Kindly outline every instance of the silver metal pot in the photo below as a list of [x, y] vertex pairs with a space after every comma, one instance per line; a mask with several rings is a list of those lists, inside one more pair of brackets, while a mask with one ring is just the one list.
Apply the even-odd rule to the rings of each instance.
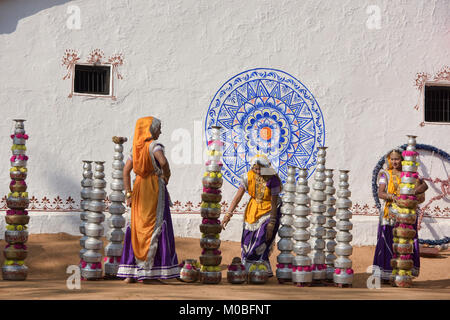
[[121, 243], [124, 239], [125, 234], [124, 233], [121, 229], [112, 229], [108, 232], [107, 237], [107, 239], [110, 241], [115, 242], [119, 242]]
[[293, 255], [290, 253], [280, 253], [277, 257], [277, 261], [278, 263], [287, 264], [291, 264], [293, 259]]
[[26, 280], [28, 272], [28, 267], [24, 265], [21, 266], [17, 265], [3, 265], [2, 268], [2, 272], [3, 280], [21, 281]]
[[295, 228], [305, 228], [309, 227], [310, 223], [309, 219], [303, 216], [298, 216], [294, 218], [294, 220], [293, 224]]
[[292, 282], [297, 283], [308, 283], [312, 282], [313, 276], [312, 272], [302, 271], [294, 271], [296, 272], [292, 272]]
[[342, 232], [338, 231], [336, 235], [336, 240], [340, 242], [351, 242], [353, 237], [351, 233], [347, 232]]
[[102, 249], [103, 245], [103, 241], [99, 239], [93, 238], [92, 237], [87, 239], [86, 240], [84, 244], [84, 248], [88, 249], [89, 250], [98, 250]]
[[400, 194], [405, 195], [414, 195], [415, 193], [415, 189], [413, 188], [404, 187], [400, 188]]
[[295, 209], [294, 205], [293, 205], [289, 203], [284, 203], [280, 210], [282, 214], [291, 215], [293, 214]]
[[310, 244], [312, 248], [312, 250], [323, 250], [325, 247], [325, 242], [324, 240], [319, 238], [316, 238], [311, 240]]
[[122, 203], [120, 202], [125, 202], [126, 198], [124, 193], [120, 191], [114, 191], [110, 194], [109, 199], [109, 200], [113, 202], [117, 202]]
[[352, 230], [353, 226], [353, 224], [349, 221], [341, 220], [336, 223], [336, 227], [337, 229], [342, 231], [346, 230], [347, 231]]
[[[293, 239], [297, 241], [306, 241], [310, 239], [310, 234], [307, 230], [303, 229], [296, 229], [293, 235]], [[295, 244], [294, 247], [295, 249]]]
[[287, 225], [283, 225], [279, 228], [278, 233], [278, 234], [281, 238], [285, 238], [292, 237], [294, 230], [291, 226]]
[[101, 224], [91, 223], [87, 223], [85, 226], [85, 232], [88, 237], [98, 237], [102, 236], [104, 232], [104, 228]]
[[298, 266], [310, 266], [311, 264], [311, 260], [308, 256], [304, 255], [298, 255], [293, 258], [293, 265]]
[[105, 219], [105, 215], [102, 213], [90, 211], [90, 212], [87, 213], [86, 218], [86, 222], [89, 223], [93, 223], [97, 224], [102, 223]]
[[[297, 193], [297, 194], [295, 198], [295, 203], [298, 205], [309, 205], [310, 203], [310, 198], [307, 194]], [[296, 210], [298, 207], [295, 209]]]
[[201, 255], [199, 258], [201, 265], [208, 266], [219, 266], [222, 260], [222, 256], [218, 255]]
[[343, 256], [339, 256], [334, 262], [334, 267], [337, 268], [351, 268], [352, 266], [352, 261], [348, 258]]
[[417, 172], [418, 168], [417, 166], [413, 165], [412, 166], [408, 165], [403, 165], [402, 167], [402, 171], [405, 172]]
[[326, 217], [322, 215], [312, 215], [309, 219], [311, 224], [316, 224], [316, 225], [320, 224], [321, 225], [325, 224], [326, 220]]
[[113, 216], [112, 214], [109, 220], [109, 224], [110, 228], [124, 228], [126, 223], [126, 221], [124, 217], [120, 215], [114, 214]]
[[[123, 245], [122, 243], [118, 243], [110, 242], [105, 248], [105, 255], [109, 257], [121, 257], [123, 252]], [[100, 248], [98, 249], [101, 249], [101, 245]]]
[[276, 271], [276, 277], [279, 279], [284, 279], [284, 280], [288, 279], [290, 280], [292, 276], [292, 269], [287, 267], [283, 268], [277, 268]]
[[281, 238], [277, 245], [279, 250], [282, 251], [291, 251], [293, 248], [293, 242], [288, 238]]
[[340, 243], [336, 245], [335, 250], [336, 254], [342, 256], [350, 256], [352, 253], [352, 247], [350, 244], [341, 242]]
[[92, 250], [88, 250], [84, 253], [83, 258], [83, 260], [88, 263], [96, 263], [101, 262], [102, 258], [102, 254], [98, 252]]
[[297, 255], [294, 259], [296, 261], [295, 259], [300, 258], [302, 257], [298, 255], [305, 255], [310, 253], [311, 251], [311, 247], [309, 243], [305, 242], [296, 242], [294, 245], [293, 249], [294, 251]]
[[352, 284], [353, 280], [353, 274], [347, 274], [346, 272], [342, 272], [339, 274], [334, 273], [333, 275], [333, 279], [334, 283], [341, 284]]
[[308, 216], [310, 213], [310, 208], [305, 206], [297, 206], [296, 208], [295, 206], [294, 214], [297, 216]]

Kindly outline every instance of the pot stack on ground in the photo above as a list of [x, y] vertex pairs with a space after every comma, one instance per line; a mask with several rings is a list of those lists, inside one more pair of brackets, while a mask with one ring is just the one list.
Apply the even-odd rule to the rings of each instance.
[[110, 230], [107, 234], [107, 239], [110, 241], [105, 248], [105, 256], [104, 263], [105, 277], [110, 278], [116, 278], [123, 249], [123, 242], [125, 234], [122, 229], [125, 227], [125, 219], [123, 215], [126, 209], [123, 204], [125, 201], [123, 177], [124, 160], [123, 149], [123, 144], [127, 141], [127, 137], [119, 137], [115, 136], [111, 139], [114, 143], [114, 160], [112, 164], [113, 171], [112, 174], [112, 181], [110, 185], [111, 189], [113, 190], [109, 197], [111, 203], [108, 209], [110, 214], [108, 222]]
[[223, 165], [221, 161], [223, 143], [220, 138], [220, 127], [211, 127], [211, 139], [208, 143], [208, 159], [205, 164], [206, 166], [206, 171], [202, 180], [203, 186], [201, 209], [202, 222], [200, 229], [202, 236], [200, 242], [202, 253], [199, 259], [201, 265], [200, 274], [201, 282], [205, 284], [215, 284], [220, 283], [222, 277], [220, 267], [222, 258], [220, 249], [220, 233], [222, 229], [220, 222], [221, 206], [220, 202], [222, 198], [221, 189], [223, 182], [221, 171]]
[[102, 268], [102, 255], [101, 251], [103, 247], [102, 237], [104, 232], [104, 228], [102, 224], [105, 218], [104, 212], [106, 208], [106, 205], [104, 201], [106, 197], [106, 191], [104, 190], [106, 186], [106, 182], [103, 178], [105, 177], [104, 170], [104, 162], [96, 160], [94, 168], [94, 175], [93, 186], [90, 194], [89, 211], [87, 215], [87, 222], [85, 226], [85, 231], [88, 238], [85, 242], [85, 248], [87, 249], [83, 256], [83, 263], [81, 273], [83, 278], [89, 280], [96, 280], [101, 279], [103, 275]]
[[10, 192], [6, 200], [8, 208], [5, 218], [7, 224], [5, 234], [6, 245], [3, 252], [5, 259], [2, 269], [2, 275], [4, 280], [23, 280], [27, 279], [28, 269], [24, 261], [26, 259], [28, 252], [25, 244], [28, 239], [27, 225], [30, 219], [27, 210], [29, 203], [27, 187], [25, 180], [27, 176], [27, 163], [26, 148], [25, 144], [28, 137], [24, 129], [24, 120], [20, 119], [15, 119], [15, 130], [11, 137], [13, 141], [11, 163], [10, 175], [11, 179], [10, 186]]
[[80, 243], [81, 249], [79, 253], [80, 259], [79, 265], [81, 269], [84, 264], [83, 256], [86, 251], [85, 242], [87, 239], [85, 228], [87, 221], [87, 215], [89, 211], [90, 193], [92, 189], [92, 178], [93, 174], [92, 169], [92, 161], [83, 160], [83, 179], [81, 182], [82, 189], [81, 190], [81, 196], [80, 209], [82, 210], [80, 214], [80, 218], [81, 222], [79, 227], [80, 233], [83, 235], [80, 239]]
[[348, 209], [353, 205], [350, 199], [351, 193], [349, 189], [348, 176], [348, 170], [340, 170], [339, 181], [339, 188], [337, 192], [336, 211], [336, 217], [338, 220], [335, 228], [338, 230], [336, 237], [337, 243], [335, 250], [337, 257], [334, 263], [334, 269], [335, 267], [333, 278], [335, 284], [340, 287], [352, 287], [353, 275], [352, 262], [349, 257], [352, 253], [352, 247], [350, 244], [352, 237], [350, 230], [352, 230], [353, 225], [350, 220], [352, 216], [352, 212]]
[[325, 234], [325, 230], [323, 226], [327, 220], [323, 214], [326, 210], [326, 206], [324, 202], [326, 199], [326, 195], [324, 191], [326, 188], [324, 181], [325, 181], [325, 161], [327, 147], [318, 147], [318, 154], [317, 163], [314, 175], [314, 181], [312, 187], [313, 190], [311, 194], [311, 210], [312, 214], [310, 218], [311, 226], [310, 228], [311, 238], [310, 242], [312, 250], [310, 256], [312, 263], [313, 282], [320, 283], [326, 279], [326, 268], [324, 251], [325, 245], [323, 238]]
[[310, 190], [308, 186], [307, 174], [307, 169], [303, 168], [300, 168], [296, 191], [294, 215], [295, 215], [294, 224], [295, 229], [293, 237], [294, 241], [294, 247], [293, 249], [296, 255], [293, 259], [292, 274], [292, 280], [295, 285], [299, 287], [307, 286], [311, 285], [312, 277], [311, 259], [308, 255], [311, 251], [311, 247], [309, 243], [310, 235], [308, 228], [310, 224], [308, 217], [310, 213], [310, 198], [308, 194]]
[[336, 200], [334, 196], [335, 191], [333, 177], [333, 169], [325, 169], [325, 175], [326, 179], [325, 180], [326, 190], [325, 188], [326, 199], [324, 203], [327, 207], [327, 208], [324, 214], [326, 218], [325, 226], [325, 237], [324, 235], [325, 243], [325, 260], [327, 267], [326, 276], [326, 280], [333, 282], [334, 266], [334, 262], [336, 258], [334, 252], [336, 244], [335, 240], [336, 232], [333, 228], [336, 226], [336, 222], [333, 218], [336, 212], [335, 206]]
[[412, 258], [414, 251], [414, 238], [416, 234], [414, 227], [417, 218], [416, 209], [418, 202], [415, 192], [415, 188], [418, 176], [417, 170], [420, 163], [416, 162], [418, 153], [416, 151], [416, 136], [408, 136], [407, 150], [402, 153], [403, 157], [400, 190], [400, 195], [396, 200], [397, 203], [391, 207], [391, 214], [395, 216], [396, 223], [393, 232], [393, 246], [394, 254], [390, 264], [393, 268], [392, 275], [392, 285], [400, 287], [412, 287], [412, 270], [414, 263]]
[[286, 182], [283, 186], [283, 194], [281, 211], [282, 215], [280, 222], [281, 226], [278, 231], [278, 234], [280, 238], [277, 245], [280, 253], [277, 257], [277, 266], [276, 275], [279, 283], [292, 280], [292, 264], [294, 256], [292, 255], [293, 245], [292, 237], [294, 232], [293, 223], [293, 218], [296, 186], [295, 176], [296, 172], [295, 167], [289, 165], [287, 172], [287, 177]]

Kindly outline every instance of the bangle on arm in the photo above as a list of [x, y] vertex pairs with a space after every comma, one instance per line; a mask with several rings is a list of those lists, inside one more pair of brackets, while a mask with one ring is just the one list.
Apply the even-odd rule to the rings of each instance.
[[126, 199], [127, 199], [131, 198], [132, 194], [132, 190], [128, 190], [125, 195]]

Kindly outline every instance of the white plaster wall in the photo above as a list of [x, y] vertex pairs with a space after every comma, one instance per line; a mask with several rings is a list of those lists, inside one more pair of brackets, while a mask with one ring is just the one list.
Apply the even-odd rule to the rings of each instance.
[[[381, 0], [373, 1], [349, 0], [336, 1], [216, 0], [131, 1], [3, 0], [0, 4], [0, 104], [2, 111], [0, 126], [0, 194], [8, 194], [12, 119], [20, 117], [27, 119], [26, 126], [30, 139], [27, 143], [29, 159], [28, 192], [37, 198], [72, 197], [78, 204], [83, 159], [106, 160], [106, 178], [110, 177], [113, 152], [112, 135], [121, 135], [131, 138], [136, 118], [153, 114], [163, 120], [163, 133], [160, 139], [166, 146], [173, 175], [169, 188], [173, 200], [199, 202], [201, 189], [202, 164], [194, 159], [199, 141], [191, 138], [191, 164], [176, 164], [173, 152], [178, 142], [171, 139], [174, 130], [184, 127], [193, 137], [195, 122], [203, 120], [212, 97], [225, 81], [242, 71], [257, 67], [277, 68], [289, 73], [304, 83], [317, 99], [324, 115], [328, 150], [327, 167], [349, 169], [353, 203], [373, 205], [370, 182], [372, 170], [381, 155], [391, 148], [406, 142], [405, 134], [417, 134], [419, 143], [432, 144], [450, 153], [450, 125], [418, 125], [423, 119], [422, 110], [413, 110], [420, 93], [414, 86], [415, 73], [425, 71], [433, 74], [449, 62], [448, 32], [450, 9], [446, 0], [398, 1]], [[68, 97], [71, 81], [62, 79], [66, 72], [60, 61], [66, 49], [77, 49], [84, 61], [92, 49], [99, 48], [108, 56], [119, 51], [125, 55], [124, 65], [120, 69], [124, 79], [116, 82], [117, 101], [101, 98]], [[77, 5], [81, 11], [81, 30], [72, 30], [66, 27], [68, 5]], [[378, 5], [381, 10], [381, 30], [372, 30], [365, 27], [370, 15], [365, 11], [369, 5]], [[224, 183], [224, 200], [231, 201], [235, 187]], [[448, 176], [446, 168], [432, 176], [444, 178]], [[447, 199], [438, 203], [441, 208], [449, 207]], [[131, 140], [124, 146], [131, 147]]]

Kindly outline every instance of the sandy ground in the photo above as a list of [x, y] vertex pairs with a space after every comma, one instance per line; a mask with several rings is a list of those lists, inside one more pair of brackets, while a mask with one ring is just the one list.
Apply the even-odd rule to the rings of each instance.
[[[239, 242], [223, 241], [221, 245], [223, 278], [219, 285], [204, 285], [200, 283], [190, 284], [168, 279], [164, 284], [144, 284], [140, 283], [126, 284], [119, 280], [82, 281], [80, 290], [69, 290], [66, 285], [66, 279], [70, 276], [66, 272], [67, 265], [78, 264], [79, 237], [65, 234], [41, 234], [30, 235], [28, 243], [29, 253], [26, 264], [29, 268], [27, 281], [0, 281], [0, 299], [55, 299], [59, 300], [98, 299], [219, 299], [272, 300], [315, 299], [450, 299], [450, 251], [442, 252], [439, 257], [430, 258], [422, 257], [420, 276], [415, 279], [413, 288], [396, 288], [383, 284], [381, 289], [367, 289], [366, 282], [369, 275], [366, 270], [373, 260], [374, 246], [355, 247], [352, 257], [355, 274], [353, 288], [326, 287], [322, 286], [298, 288], [291, 283], [279, 284], [274, 276], [266, 285], [232, 285], [226, 282], [226, 265], [230, 263], [233, 257], [241, 255]], [[184, 238], [176, 238], [176, 245], [179, 261], [189, 258], [197, 259], [201, 251], [198, 239]], [[271, 262], [274, 269], [278, 252], [276, 249], [271, 256]], [[4, 258], [2, 255], [0, 262], [2, 265]], [[2, 240], [1, 247], [6, 244]]]

